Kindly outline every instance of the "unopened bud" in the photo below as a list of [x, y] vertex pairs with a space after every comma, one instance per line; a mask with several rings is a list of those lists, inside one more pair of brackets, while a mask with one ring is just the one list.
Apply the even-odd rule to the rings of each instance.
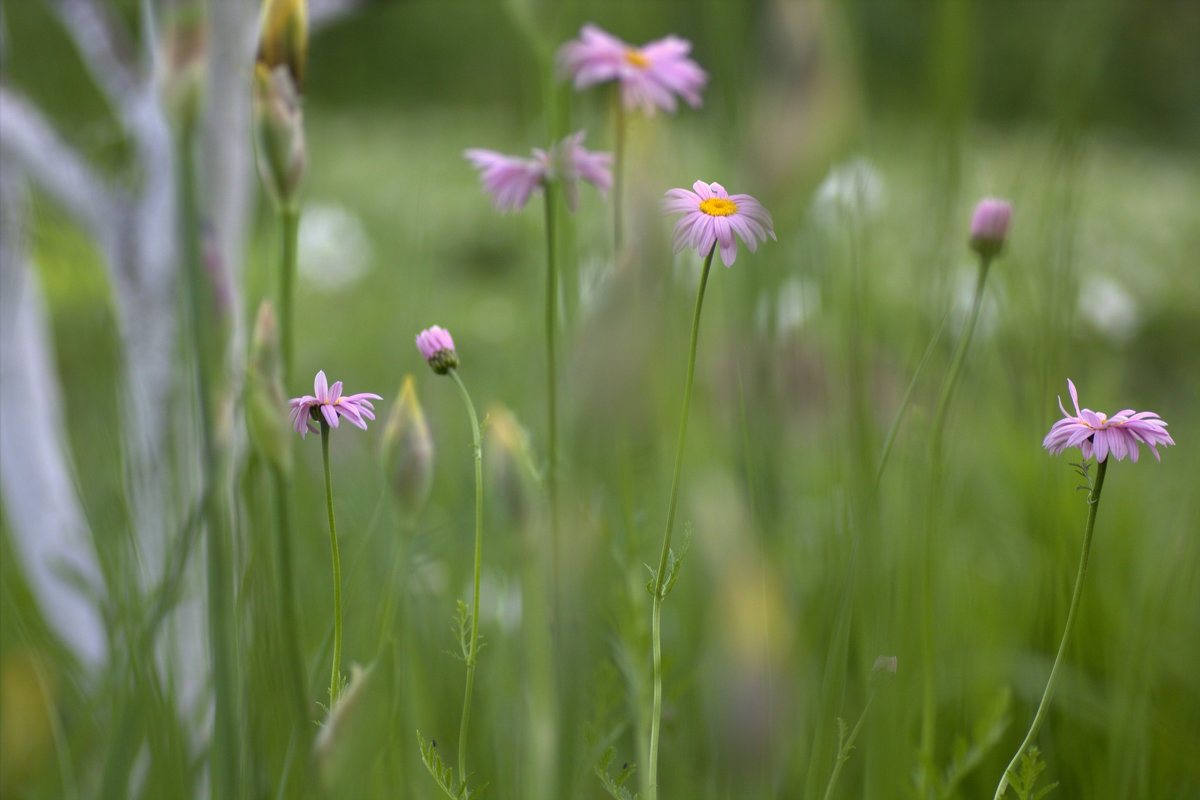
[[256, 58], [257, 63], [265, 65], [269, 71], [282, 66], [289, 72], [298, 91], [303, 89], [307, 62], [308, 32], [307, 0], [264, 0], [261, 13], [259, 46]]
[[168, 5], [164, 14], [162, 29], [159, 86], [171, 117], [185, 128], [193, 126], [197, 119], [201, 100], [207, 79], [208, 35], [204, 3], [190, 0]]
[[537, 506], [539, 494], [538, 479], [528, 432], [510, 410], [500, 405], [488, 410], [486, 432], [490, 443], [485, 449], [485, 462], [489, 473], [488, 484], [499, 498], [502, 506], [511, 520], [519, 524], [524, 523]]
[[364, 784], [381, 752], [380, 742], [386, 740], [397, 711], [398, 693], [395, 677], [399, 671], [395, 663], [394, 649], [385, 646], [376, 661], [364, 668], [356, 664], [351, 666], [349, 681], [341, 691], [315, 738], [312, 750], [317, 774], [330, 797], [363, 797], [368, 790]]
[[997, 255], [1003, 248], [1011, 221], [1012, 209], [1008, 202], [1000, 199], [988, 197], [981, 200], [976, 206], [972, 216], [969, 241], [970, 247], [984, 259], [989, 259]]
[[453, 340], [449, 332], [436, 325], [417, 334], [416, 344], [421, 355], [437, 374], [445, 374], [459, 366], [459, 360], [457, 356]]
[[396, 401], [393, 405], [384, 429], [382, 451], [384, 474], [404, 516], [410, 521], [419, 516], [429, 498], [433, 484], [435, 448], [427, 421], [416, 394], [414, 377], [406, 374]]
[[261, 61], [255, 65], [253, 88], [253, 110], [257, 165], [263, 183], [278, 202], [286, 206], [292, 204], [304, 179], [307, 166], [307, 154], [300, 94], [293, 75], [286, 66], [269, 67]]
[[283, 381], [278, 326], [272, 303], [265, 299], [260, 306], [255, 321], [246, 373], [246, 385], [245, 414], [250, 440], [272, 467], [289, 477], [292, 463], [292, 440]]

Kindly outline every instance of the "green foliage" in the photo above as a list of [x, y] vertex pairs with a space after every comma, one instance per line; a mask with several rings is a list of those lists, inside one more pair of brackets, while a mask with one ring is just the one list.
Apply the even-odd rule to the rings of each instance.
[[456, 783], [452, 768], [443, 762], [437, 750], [437, 742], [433, 739], [426, 741], [418, 730], [417, 735], [422, 762], [442, 793], [450, 800], [479, 800], [483, 793], [483, 787], [476, 789], [471, 789], [464, 780], [460, 783]]
[[[664, 599], [668, 596], [673, 588], [678, 577], [679, 571], [687, 555], [691, 542], [691, 524], [685, 526], [683, 544], [678, 554], [671, 547], [668, 554], [666, 573], [659, 596]], [[646, 567], [651, 576], [646, 585], [647, 592], [653, 597], [657, 583], [657, 570], [647, 563]]]
[[1039, 789], [1035, 789], [1039, 777], [1046, 767], [1038, 748], [1035, 744], [1022, 754], [1020, 772], [1013, 777], [1011, 785], [1019, 800], [1041, 800], [1059, 785], [1056, 781]]
[[[545, 451], [540, 308], [544, 255], [538, 211], [495, 215], [460, 151], [480, 146], [523, 155], [558, 132], [586, 128], [592, 150], [614, 144], [605, 91], [576, 92], [535, 67], [588, 18], [639, 43], [672, 32], [688, 37], [711, 80], [701, 109], [629, 121], [630, 254], [613, 258], [611, 206], [591, 190], [561, 223], [561, 535], [554, 565], [536, 489], [527, 514], [497, 514], [501, 492], [485, 492], [484, 592], [478, 620], [459, 602], [470, 579], [472, 447], [450, 382], [430, 378], [421, 395], [439, 457], [428, 504], [418, 521], [400, 520], [374, 458], [383, 425], [339, 428], [331, 446], [344, 567], [345, 663], [370, 661], [394, 637], [394, 662], [355, 737], [353, 797], [426, 800], [433, 795], [464, 800], [485, 780], [498, 796], [537, 800], [601, 796], [632, 800], [646, 772], [650, 661], [645, 562], [657, 563], [698, 259], [670, 251], [671, 222], [653, 208], [664, 189], [705, 177], [757, 196], [774, 215], [777, 237], [710, 276], [678, 510], [687, 537], [669, 553], [662, 581], [665, 684], [660, 769], [663, 798], [799, 797], [841, 763], [838, 797], [903, 798], [913, 773], [920, 715], [919, 594], [930, 416], [955, 343], [957, 274], [973, 271], [964, 229], [975, 198], [994, 193], [1014, 200], [1012, 241], [990, 270], [981, 320], [945, 424], [944, 504], [931, 535], [938, 725], [926, 800], [988, 797], [1016, 743], [1009, 720], [1029, 718], [1065, 615], [1083, 511], [1068, 464], [1038, 449], [1071, 376], [1092, 408], [1158, 410], [1181, 445], [1110, 469], [1085, 595], [1039, 753], [1012, 780], [1021, 800], [1044, 798], [1048, 773], [1071, 798], [1158, 800], [1200, 783], [1197, 580], [1198, 457], [1188, 432], [1200, 429], [1200, 192], [1194, 134], [1197, 116], [1195, 58], [1170, 43], [1195, 39], [1196, 14], [1146, 10], [1146, 27], [1103, 24], [1033, 4], [974, 2], [937, 23], [900, 5], [751, 3], [559, 4], [529, 0], [529, 42], [499, 4], [460, 4], [450, 26], [442, 3], [363, 3], [361, 15], [314, 32], [305, 115], [312, 168], [306, 188], [292, 396], [309, 391], [317, 368], [356, 390], [387, 394], [407, 371], [425, 371], [411, 338], [433, 322], [451, 328], [480, 408], [501, 403], [530, 425], [529, 462]], [[168, 430], [155, 446], [164, 470], [176, 470], [171, 524], [155, 548], [135, 539], [131, 486], [116, 424], [125, 396], [119, 306], [95, 247], [38, 194], [25, 228], [49, 319], [71, 470], [88, 521], [77, 555], [96, 555], [103, 581], [82, 595], [102, 611], [112, 662], [92, 672], [73, 662], [50, 626], [6, 506], [0, 516], [0, 671], [8, 688], [24, 663], [45, 664], [36, 715], [5, 695], [0, 711], [28, 746], [27, 760], [0, 758], [0, 795], [29, 798], [130, 796], [175, 797], [203, 784], [206, 751], [191, 736], [211, 703], [203, 614], [193, 403], [183, 340]], [[319, 785], [320, 767], [288, 749], [296, 720], [313, 739], [329, 674], [331, 599], [319, 446], [290, 433], [293, 458], [283, 514], [261, 475], [229, 488], [242, 794], [293, 799]], [[4, 3], [6, 91], [25, 91], [104, 172], [130, 159], [130, 147], [45, 4]], [[832, 167], [861, 155], [885, 186], [879, 210], [850, 227], [829, 227], [818, 212], [818, 187]], [[286, 700], [271, 522], [285, 516], [293, 560], [302, 708]], [[240, 330], [275, 287], [279, 231], [264, 212], [251, 227], [236, 310]], [[471, 627], [477, 622], [490, 647], [476, 686], [468, 742], [470, 776], [454, 775], [431, 742], [402, 733], [420, 728], [453, 752]], [[897, 653], [903, 666], [852, 744], [845, 728], [870, 692], [865, 670], [877, 653]], [[332, 288], [321, 281], [353, 256], [355, 235], [320, 233], [332, 210], [356, 223], [368, 250], [361, 278]], [[1088, 292], [1108, 280], [1128, 295], [1135, 323], [1122, 337]], [[1158, 77], [1107, 90], [1104, 75], [1149, 53]], [[872, 482], [888, 427], [920, 363], [924, 363], [876, 489]], [[238, 440], [248, 407], [231, 395], [230, 436]], [[594, 747], [579, 732], [596, 719], [606, 734]], [[176, 705], [186, 686], [198, 687], [195, 707]], [[233, 386], [246, 355], [228, 354]], [[1093, 127], [1084, 111], [1119, 125]]]
[[629, 789], [624, 785], [634, 773], [635, 766], [628, 763], [623, 764], [621, 770], [615, 777], [610, 774], [610, 767], [615, 758], [615, 748], [610, 746], [604, 752], [599, 760], [593, 767], [594, 772], [609, 795], [616, 800], [637, 800], [638, 793]]

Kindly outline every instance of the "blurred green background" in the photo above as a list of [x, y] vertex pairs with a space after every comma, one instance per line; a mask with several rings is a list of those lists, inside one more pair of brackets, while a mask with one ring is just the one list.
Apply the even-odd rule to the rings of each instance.
[[[692, 548], [664, 612], [665, 706], [660, 775], [663, 798], [819, 798], [833, 764], [838, 717], [852, 725], [863, 709], [876, 656], [898, 655], [898, 676], [879, 690], [835, 796], [877, 799], [914, 797], [921, 696], [919, 545], [927, 513], [933, 522], [938, 737], [935, 758], [946, 798], [988, 798], [1036, 708], [1065, 619], [1086, 510], [1068, 455], [1051, 459], [1039, 446], [1071, 377], [1088, 408], [1156, 410], [1180, 446], [1109, 470], [1082, 607], [1056, 700], [1038, 739], [1057, 798], [1189, 800], [1200, 795], [1200, 456], [1194, 448], [1200, 413], [1200, 8], [1189, 2], [459, 2], [370, 2], [314, 32], [304, 106], [311, 168], [304, 193], [295, 396], [317, 370], [385, 398], [368, 433], [344, 427], [333, 436], [334, 482], [346, 594], [345, 662], [376, 663], [362, 720], [316, 761], [332, 797], [434, 798], [413, 734], [419, 728], [453, 763], [463, 676], [451, 625], [454, 603], [469, 592], [473, 487], [469, 429], [454, 388], [422, 365], [412, 336], [435, 323], [454, 333], [466, 385], [487, 415], [483, 636], [470, 747], [472, 777], [494, 797], [603, 797], [592, 768], [606, 745], [640, 770], [650, 674], [647, 572], [660, 547], [699, 257], [670, 254], [671, 222], [656, 209], [664, 190], [704, 179], [756, 196], [773, 213], [777, 238], [711, 275], [704, 314], [679, 517]], [[631, 120], [626, 167], [629, 257], [614, 260], [610, 204], [586, 186], [577, 212], [560, 220], [564, 531], [556, 574], [539, 570], [548, 545], [538, 490], [506, 443], [510, 411], [527, 431], [535, 462], [544, 457], [541, 201], [514, 215], [496, 215], [460, 151], [476, 146], [522, 155], [583, 127], [591, 150], [613, 147], [606, 92], [573, 92], [551, 73], [552, 52], [589, 20], [635, 44], [675, 32], [711, 76], [702, 109]], [[131, 696], [148, 707], [136, 797], [191, 797], [203, 784], [205, 734], [120, 666], [88, 676], [52, 640], [13, 557], [7, 525], [3, 536], [3, 790], [6, 798], [99, 797], [117, 711]], [[127, 514], [114, 435], [118, 346], [105, 278], [93, 247], [53, 205], [35, 197], [30, 246], [49, 302], [79, 489], [107, 578], [119, 584]], [[255, 483], [244, 476], [235, 554], [245, 794], [271, 797], [286, 752], [267, 534], [254, 526]], [[35, 2], [4, 3], [6, 83], [36, 99], [91, 159], [119, 166], [127, 146], [50, 15]], [[297, 441], [290, 514], [313, 721], [322, 717], [332, 602], [319, 444]], [[989, 275], [983, 312], [949, 416], [942, 502], [927, 510], [929, 419], [961, 328], [975, 266], [964, 242], [973, 203], [988, 194], [1013, 202], [1013, 234]], [[401, 522], [378, 464], [381, 425], [405, 373], [415, 373], [438, 453], [432, 501], [414, 525]], [[257, 204], [238, 311], [249, 326], [260, 298], [274, 293], [277, 225], [266, 197]], [[904, 391], [947, 308], [951, 321], [925, 367], [877, 494], [873, 470]], [[136, 613], [114, 600], [105, 618]]]

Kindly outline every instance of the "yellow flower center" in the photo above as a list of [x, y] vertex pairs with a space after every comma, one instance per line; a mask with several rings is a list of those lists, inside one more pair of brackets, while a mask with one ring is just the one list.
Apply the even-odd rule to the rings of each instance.
[[626, 61], [638, 68], [643, 69], [647, 68], [650, 64], [649, 60], [638, 51], [634, 49], [630, 49], [625, 51], [625, 57]]
[[699, 207], [701, 211], [709, 215], [716, 216], [727, 216], [735, 214], [738, 208], [736, 204], [730, 200], [716, 197], [712, 197], [702, 201]]

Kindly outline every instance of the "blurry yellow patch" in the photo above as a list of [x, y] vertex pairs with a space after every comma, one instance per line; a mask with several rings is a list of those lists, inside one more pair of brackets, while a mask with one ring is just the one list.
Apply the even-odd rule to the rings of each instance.
[[647, 68], [650, 64], [649, 60], [638, 51], [631, 49], [625, 52], [625, 57], [626, 61], [635, 66], [642, 69]]
[[0, 796], [12, 796], [48, 766], [53, 749], [53, 726], [51, 715], [54, 702], [54, 685], [43, 660], [34, 653], [22, 649], [6, 655], [0, 665]]

